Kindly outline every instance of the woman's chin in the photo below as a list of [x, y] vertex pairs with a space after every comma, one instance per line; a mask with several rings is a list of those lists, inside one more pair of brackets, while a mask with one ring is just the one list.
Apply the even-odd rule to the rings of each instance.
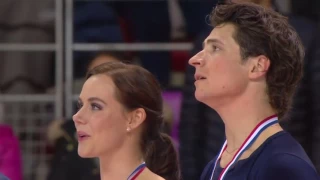
[[78, 149], [78, 155], [82, 158], [91, 158], [95, 157], [93, 154], [83, 149], [79, 148]]

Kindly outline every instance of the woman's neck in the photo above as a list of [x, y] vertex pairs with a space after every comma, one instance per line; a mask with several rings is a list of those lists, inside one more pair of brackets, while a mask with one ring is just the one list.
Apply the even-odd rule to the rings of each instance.
[[110, 180], [108, 179], [117, 180], [122, 180], [127, 179], [130, 175], [137, 167], [143, 163], [143, 159], [141, 153], [132, 151], [132, 149], [128, 149], [130, 150], [118, 150], [114, 153], [110, 153], [99, 158], [100, 162], [100, 166], [101, 180]]

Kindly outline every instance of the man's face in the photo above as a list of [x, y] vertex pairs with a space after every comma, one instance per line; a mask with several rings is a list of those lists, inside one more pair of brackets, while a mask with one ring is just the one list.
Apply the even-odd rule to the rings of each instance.
[[207, 38], [204, 41], [203, 46], [203, 50], [198, 53], [189, 60], [189, 64], [195, 67], [196, 70], [195, 75], [195, 83], [196, 89], [195, 96], [198, 101], [206, 103], [209, 100], [216, 103], [228, 103], [228, 101], [232, 101], [235, 97], [240, 96], [245, 90], [249, 82], [248, 73], [248, 66], [242, 60], [240, 53], [240, 48], [238, 44], [234, 39], [234, 34], [236, 29], [234, 25], [230, 24], [223, 24], [214, 28]]

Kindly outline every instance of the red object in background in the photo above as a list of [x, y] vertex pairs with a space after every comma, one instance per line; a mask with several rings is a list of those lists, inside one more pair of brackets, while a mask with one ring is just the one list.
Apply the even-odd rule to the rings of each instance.
[[7, 125], [2, 125], [1, 123], [0, 128], [0, 172], [6, 176], [11, 180], [22, 180], [22, 159], [19, 145], [19, 141], [17, 137], [15, 136], [13, 131], [11, 127]]
[[124, 41], [125, 42], [130, 43], [128, 42], [133, 42], [134, 40], [134, 39], [131, 33], [130, 32], [130, 28], [129, 24], [126, 20], [125, 18], [119, 17], [118, 18], [119, 24], [120, 26]]
[[188, 61], [190, 58], [190, 52], [188, 51], [174, 51], [171, 53], [172, 65], [172, 71], [179, 72], [185, 72], [186, 70], [187, 65]]

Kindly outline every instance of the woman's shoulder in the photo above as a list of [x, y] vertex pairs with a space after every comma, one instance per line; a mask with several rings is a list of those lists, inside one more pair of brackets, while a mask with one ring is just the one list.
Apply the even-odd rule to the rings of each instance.
[[154, 173], [147, 168], [146, 167], [142, 173], [141, 173], [137, 179], [138, 180], [151, 180], [149, 179], [156, 180], [165, 180], [164, 178]]

